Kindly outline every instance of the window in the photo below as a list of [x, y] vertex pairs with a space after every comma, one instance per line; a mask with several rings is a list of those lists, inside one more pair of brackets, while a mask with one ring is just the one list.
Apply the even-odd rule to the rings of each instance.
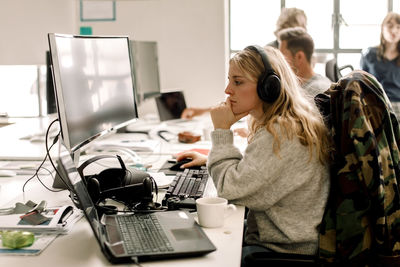
[[235, 51], [243, 49], [247, 46], [256, 44], [260, 45], [264, 45], [276, 39], [274, 35], [275, 25], [279, 15], [281, 6], [280, 0], [230, 0], [230, 40], [231, 50], [235, 50]]
[[[275, 39], [274, 33], [276, 21], [280, 12], [280, 8], [287, 7], [296, 7], [304, 10], [308, 19], [308, 31], [315, 41], [316, 63], [315, 71], [324, 75], [324, 64], [328, 60], [336, 56], [339, 66], [351, 65], [358, 70], [362, 49], [379, 44], [380, 32], [380, 25], [388, 11], [400, 12], [400, 0], [354, 0], [350, 1], [338, 0], [277, 0], [273, 1], [239, 0], [230, 0], [230, 15], [231, 53], [239, 50], [250, 44], [264, 45]], [[264, 16], [260, 15], [260, 10], [264, 11]]]
[[[333, 28], [331, 27], [332, 21], [332, 17], [334, 5], [332, 0], [308, 0], [304, 1], [294, 0], [287, 0], [285, 7], [294, 7], [302, 9], [306, 13], [307, 17], [307, 30], [314, 40], [316, 48], [322, 48], [333, 49]], [[318, 10], [318, 12], [315, 11]]]
[[[0, 101], [1, 113], [5, 113], [11, 117], [33, 117], [40, 116], [42, 112], [40, 109], [41, 105], [39, 105], [39, 88], [43, 88], [45, 81], [43, 75], [39, 75], [45, 68], [45, 66], [31, 65], [0, 65]], [[44, 102], [42, 98], [40, 102]]]
[[393, 11], [399, 13], [400, 11], [400, 0], [393, 0]]

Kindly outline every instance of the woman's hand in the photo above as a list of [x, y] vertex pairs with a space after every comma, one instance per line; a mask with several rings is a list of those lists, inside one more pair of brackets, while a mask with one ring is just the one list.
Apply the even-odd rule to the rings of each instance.
[[239, 120], [244, 117], [248, 115], [248, 112], [246, 112], [238, 114], [234, 114], [231, 108], [231, 104], [229, 98], [225, 101], [227, 102], [223, 102], [218, 106], [212, 108], [210, 112], [212, 120], [214, 127], [214, 129], [230, 129], [231, 126]]
[[207, 156], [204, 155], [195, 151], [187, 151], [185, 152], [179, 153], [176, 158], [178, 162], [179, 161], [180, 161], [187, 158], [191, 158], [193, 160], [183, 165], [180, 167], [184, 168], [187, 168], [195, 166], [201, 166], [206, 165], [207, 161]]

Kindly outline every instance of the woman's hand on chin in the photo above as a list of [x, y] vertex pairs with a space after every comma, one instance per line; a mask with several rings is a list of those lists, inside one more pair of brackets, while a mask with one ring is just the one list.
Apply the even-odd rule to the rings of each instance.
[[221, 103], [217, 106], [211, 109], [210, 113], [214, 127], [214, 129], [230, 129], [231, 126], [239, 120], [244, 117], [248, 115], [248, 112], [238, 113], [240, 114], [234, 114], [232, 110], [231, 104], [228, 97], [227, 101]]

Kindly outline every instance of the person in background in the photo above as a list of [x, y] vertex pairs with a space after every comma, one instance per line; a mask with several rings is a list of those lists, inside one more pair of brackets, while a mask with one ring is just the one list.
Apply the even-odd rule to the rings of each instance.
[[211, 109], [211, 107], [202, 108], [198, 108], [188, 107], [189, 108], [185, 108], [182, 113], [181, 116], [182, 119], [191, 119], [196, 116], [200, 116], [210, 111]]
[[302, 9], [294, 8], [283, 8], [279, 17], [276, 23], [276, 29], [274, 33], [277, 38], [277, 39], [267, 44], [267, 46], [271, 46], [277, 48], [279, 48], [279, 44], [278, 37], [279, 32], [285, 29], [296, 27], [300, 27], [304, 29], [305, 30], [307, 30], [307, 17], [305, 13]]
[[[232, 203], [245, 206], [249, 209], [242, 257], [256, 251], [282, 252], [304, 254], [316, 254], [318, 235], [317, 228], [321, 221], [328, 196], [329, 186], [329, 153], [331, 146], [329, 133], [317, 108], [301, 88], [295, 75], [279, 50], [269, 47], [264, 48], [251, 46], [235, 54], [230, 60], [228, 83], [225, 92], [229, 97], [218, 106], [212, 108], [210, 113], [214, 128], [211, 134], [212, 145], [208, 158], [201, 154], [189, 151], [178, 154], [177, 161], [191, 157], [191, 162], [184, 164], [183, 168], [206, 164], [217, 189], [218, 196], [228, 199]], [[249, 114], [249, 127], [248, 145], [243, 155], [233, 143], [233, 133], [230, 129], [233, 124]], [[274, 78], [274, 83], [264, 84], [258, 80], [272, 70], [277, 78], [267, 75]], [[267, 64], [261, 58], [263, 52], [272, 68], [266, 69]], [[272, 95], [267, 97], [258, 92], [265, 92]]]
[[[284, 29], [298, 26], [307, 29], [307, 17], [304, 11], [300, 9], [296, 8], [283, 8], [278, 19], [276, 23], [276, 29], [274, 33], [277, 37], [278, 32]], [[210, 111], [212, 107], [198, 108], [192, 107], [188, 107], [181, 113], [181, 118], [186, 119], [190, 119], [196, 116], [202, 115]], [[276, 48], [280, 47], [279, 46], [278, 40], [275, 40], [266, 45]]]
[[282, 30], [277, 34], [279, 41], [279, 48], [290, 65], [292, 69], [299, 79], [302, 87], [310, 97], [314, 98], [317, 94], [322, 93], [330, 88], [331, 82], [327, 77], [315, 73], [312, 66], [312, 58], [314, 51], [314, 43], [312, 38], [306, 31], [306, 30], [300, 27], [295, 27]]
[[365, 51], [363, 52], [360, 63], [362, 70], [366, 71], [375, 76], [382, 85], [390, 101], [398, 119], [400, 119], [400, 14], [391, 12], [386, 15], [383, 21], [381, 27], [380, 44], [375, 47], [370, 47]]

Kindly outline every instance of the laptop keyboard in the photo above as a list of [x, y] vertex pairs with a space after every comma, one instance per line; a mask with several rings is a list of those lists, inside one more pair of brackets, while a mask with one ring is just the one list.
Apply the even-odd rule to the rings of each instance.
[[117, 221], [121, 230], [122, 236], [126, 250], [128, 254], [149, 253], [170, 251], [174, 250], [171, 245], [160, 224], [154, 214], [136, 214], [133, 216], [118, 216]]
[[209, 175], [206, 167], [202, 166], [201, 169], [186, 169], [182, 172], [178, 172], [167, 190], [165, 197], [166, 199], [170, 197], [190, 198], [194, 198], [196, 199], [202, 197], [207, 184]]

